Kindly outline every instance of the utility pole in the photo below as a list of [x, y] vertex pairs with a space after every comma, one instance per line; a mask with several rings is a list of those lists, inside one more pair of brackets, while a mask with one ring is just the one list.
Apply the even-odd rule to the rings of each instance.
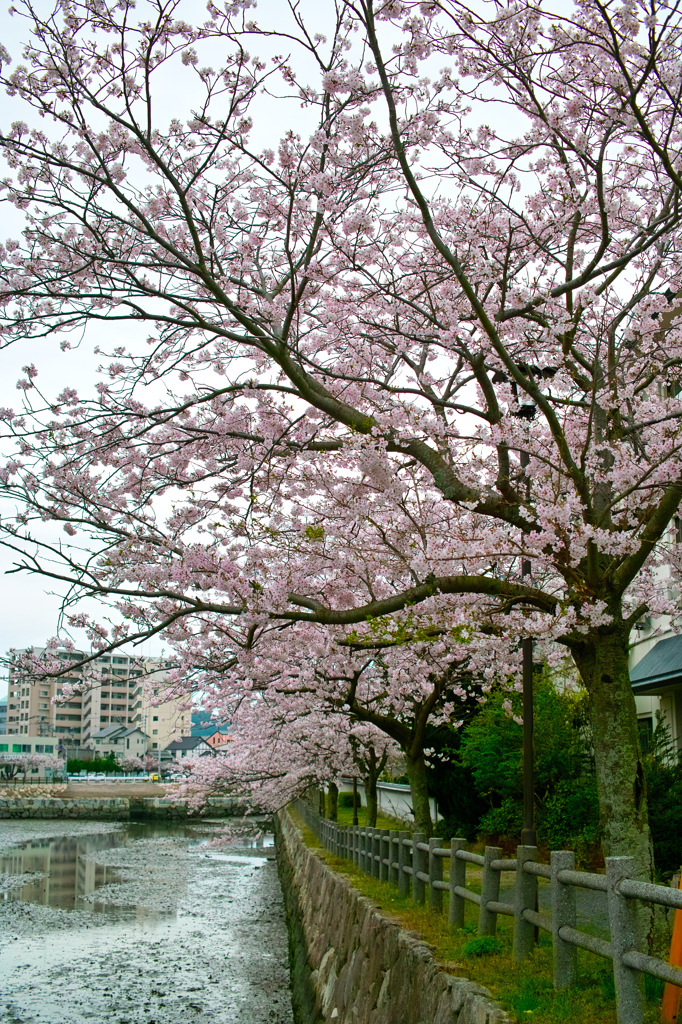
[[[534, 807], [534, 722], [533, 699], [533, 641], [531, 637], [524, 637], [522, 641], [522, 679], [523, 733], [523, 828], [520, 842], [525, 846], [537, 846]], [[521, 571], [524, 582], [530, 582], [531, 564], [529, 559], [523, 558], [521, 565]], [[520, 451], [520, 465], [525, 474], [530, 461], [528, 451]]]

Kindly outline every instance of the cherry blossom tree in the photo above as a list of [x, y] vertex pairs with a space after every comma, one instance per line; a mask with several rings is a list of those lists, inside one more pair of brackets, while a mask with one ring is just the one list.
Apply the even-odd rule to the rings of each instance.
[[0, 780], [14, 780], [21, 774], [24, 782], [28, 773], [39, 769], [43, 774], [47, 771], [64, 773], [64, 762], [56, 756], [42, 754], [17, 754], [1, 753], [0, 758]]
[[140, 757], [128, 756], [126, 757], [121, 757], [117, 759], [119, 767], [126, 773], [130, 773], [143, 771], [145, 768], [145, 763]]
[[[399, 748], [411, 790], [414, 819], [419, 830], [431, 835], [432, 825], [428, 792], [426, 758], [433, 730], [443, 725], [456, 728], [468, 710], [482, 699], [494, 684], [507, 685], [518, 669], [519, 649], [512, 652], [504, 629], [482, 636], [455, 624], [456, 608], [448, 611], [449, 629], [435, 629], [432, 615], [425, 611], [423, 628], [419, 624], [420, 607], [402, 624], [394, 619], [389, 630], [384, 622], [376, 622], [365, 635], [307, 622], [267, 626], [238, 632], [236, 628], [216, 630], [213, 620], [189, 636], [185, 628], [177, 638], [171, 629], [178, 666], [168, 674], [168, 698], [183, 700], [200, 693], [204, 707], [250, 737], [246, 755], [238, 744], [230, 764], [243, 763], [251, 767], [259, 760], [255, 749], [261, 744], [266, 765], [270, 765], [273, 729], [279, 739], [283, 722], [311, 731], [311, 722], [324, 722], [325, 754], [321, 768], [314, 750], [318, 739], [288, 744], [286, 749], [304, 788], [312, 784], [308, 773], [315, 771], [315, 779], [334, 783], [334, 743], [343, 752], [350, 741], [353, 765], [349, 765], [347, 752], [342, 755], [347, 770], [362, 775], [367, 791], [374, 790], [387, 757]], [[403, 641], [407, 629], [411, 640]]]
[[[288, 23], [258, 24], [251, 0], [209, 5], [206, 23], [189, 25], [172, 2], [72, 2], [45, 16], [28, 0], [15, 5], [34, 35], [21, 63], [3, 62], [3, 80], [19, 117], [0, 137], [9, 172], [2, 190], [27, 221], [22, 236], [3, 245], [0, 275], [4, 341], [25, 344], [54, 336], [65, 346], [118, 332], [95, 397], [70, 389], [46, 395], [33, 362], [19, 383], [24, 405], [2, 415], [16, 449], [3, 470], [3, 486], [18, 515], [3, 526], [18, 567], [69, 583], [65, 609], [102, 650], [163, 632], [190, 651], [236, 629], [255, 653], [263, 631], [278, 628], [284, 665], [292, 623], [320, 623], [337, 645], [443, 642], [459, 626], [515, 645], [523, 635], [568, 649], [588, 692], [606, 851], [635, 855], [645, 875], [651, 866], [645, 789], [628, 667], [629, 632], [645, 613], [677, 613], [663, 576], [679, 561], [667, 538], [682, 495], [679, 453], [682, 373], [680, 230], [680, 14], [675, 4], [581, 0], [567, 13], [528, 3], [468, 7], [456, 1], [348, 0], [324, 5], [325, 35], [308, 27], [302, 5], [288, 4]], [[266, 103], [283, 126], [269, 149], [255, 141]], [[188, 108], [166, 115], [159, 100], [171, 79], [185, 91]], [[76, 606], [84, 597], [112, 603], [114, 623], [89, 618]], [[57, 544], [45, 523], [61, 523], [68, 537]]]

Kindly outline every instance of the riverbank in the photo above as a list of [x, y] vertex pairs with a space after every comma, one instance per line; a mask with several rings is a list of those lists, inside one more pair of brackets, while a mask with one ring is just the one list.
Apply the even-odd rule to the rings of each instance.
[[205, 821], [173, 826], [36, 820], [0, 822], [0, 879], [5, 899], [0, 901], [0, 956], [3, 966], [0, 1023], [39, 1021], [43, 1024], [89, 1024], [93, 1021], [114, 1024], [184, 1024], [209, 1020], [214, 1024], [293, 1024], [289, 987], [286, 928], [276, 867], [265, 848], [249, 847], [246, 842], [218, 850], [210, 845], [216, 829]]
[[308, 1018], [318, 1022], [334, 1021], [338, 1024], [420, 1024], [424, 1021], [440, 1024], [509, 1024], [509, 1018], [485, 988], [460, 976], [452, 976], [437, 963], [430, 945], [383, 913], [379, 906], [350, 885], [349, 880], [326, 865], [316, 850], [305, 845], [303, 833], [286, 810], [278, 815], [276, 832], [280, 873], [287, 903], [295, 999], [308, 1002]]
[[145, 795], [122, 787], [117, 791], [113, 785], [111, 789], [121, 795], [105, 795], [93, 786], [94, 796], [86, 795], [76, 787], [75, 795], [69, 793], [69, 786], [55, 792], [55, 787], [39, 795], [35, 791], [38, 787], [26, 787], [30, 792], [17, 793], [13, 791], [6, 795], [0, 792], [0, 819], [66, 818], [92, 820], [126, 821], [147, 819], [168, 820], [221, 816], [232, 816], [243, 814], [246, 809], [238, 797], [222, 796], [210, 796], [202, 803], [172, 795], [166, 795], [165, 787], [159, 787], [161, 791], [158, 795]]

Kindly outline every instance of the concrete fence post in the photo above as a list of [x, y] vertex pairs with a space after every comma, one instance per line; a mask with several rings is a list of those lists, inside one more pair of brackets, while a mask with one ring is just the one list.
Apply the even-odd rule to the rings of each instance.
[[420, 844], [425, 844], [427, 838], [425, 834], [421, 833], [413, 833], [413, 855], [412, 859], [413, 873], [413, 898], [415, 903], [424, 905], [426, 893], [426, 885], [424, 881], [418, 877], [418, 873], [422, 873], [426, 874], [428, 870], [428, 853], [418, 848]]
[[458, 837], [451, 839], [450, 850], [449, 897], [449, 909], [448, 920], [450, 928], [462, 928], [464, 925], [465, 899], [454, 892], [456, 887], [466, 888], [466, 862], [456, 856], [458, 850], [464, 849], [466, 842], [465, 838]]
[[576, 928], [576, 895], [574, 886], [563, 884], [557, 876], [561, 870], [575, 870], [575, 854], [570, 851], [552, 851], [550, 856], [551, 872], [551, 901], [554, 968], [554, 986], [558, 990], [570, 987], [575, 983], [577, 963], [577, 947], [562, 940], [559, 934], [561, 927], [566, 926]]
[[376, 879], [378, 879], [380, 875], [380, 870], [379, 859], [381, 851], [381, 830], [375, 827], [371, 830], [372, 834], [371, 850], [372, 866], [371, 876]]
[[486, 846], [484, 854], [484, 859], [480, 907], [479, 911], [478, 936], [494, 936], [496, 931], [497, 914], [487, 909], [488, 901], [499, 901], [499, 896], [501, 872], [492, 868], [492, 861], [501, 858], [502, 852], [501, 848]]
[[371, 848], [371, 831], [369, 827], [365, 826], [363, 833], [364, 840], [363, 843], [363, 870], [366, 875], [371, 875], [371, 862], [370, 858]]
[[400, 834], [398, 830], [390, 830], [389, 835], [389, 867], [388, 878], [389, 882], [395, 885], [399, 884], [399, 869], [395, 866], [399, 859], [399, 838]]
[[399, 896], [404, 897], [408, 896], [410, 888], [410, 879], [409, 875], [404, 869], [411, 866], [410, 856], [411, 846], [406, 845], [410, 839], [410, 835], [409, 831], [399, 831], [398, 866], [398, 886]]
[[642, 1024], [644, 1017], [644, 975], [626, 966], [622, 960], [623, 954], [631, 950], [641, 951], [641, 941], [637, 901], [623, 896], [618, 890], [622, 879], [634, 877], [636, 873], [636, 863], [633, 857], [606, 857], [607, 897], [618, 1024]]
[[389, 878], [389, 863], [391, 854], [390, 835], [388, 830], [382, 829], [380, 833], [380, 850], [381, 854], [380, 865], [380, 879], [386, 882]]
[[524, 863], [537, 860], [537, 846], [518, 846], [517, 851], [517, 858], [516, 881], [514, 899], [514, 917], [513, 960], [518, 963], [527, 958], [532, 951], [534, 943], [534, 926], [523, 918], [523, 913], [525, 909], [535, 910], [537, 899], [537, 876], [526, 873], [523, 869]]
[[429, 883], [429, 907], [432, 912], [442, 913], [443, 905], [443, 891], [435, 886], [434, 882], [443, 880], [443, 861], [441, 857], [435, 855], [435, 850], [440, 847], [441, 840], [438, 838], [430, 838], [429, 843], [428, 863]]

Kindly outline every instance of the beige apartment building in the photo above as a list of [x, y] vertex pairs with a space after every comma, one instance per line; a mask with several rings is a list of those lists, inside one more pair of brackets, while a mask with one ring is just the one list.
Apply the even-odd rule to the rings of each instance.
[[[149, 737], [149, 751], [164, 749], [171, 741], [191, 733], [191, 711], [183, 709], [182, 702], [177, 699], [158, 705], [152, 703], [164, 690], [167, 667], [161, 659], [148, 659], [141, 665], [125, 655], [116, 653], [98, 657], [94, 663], [100, 679], [87, 690], [62, 705], [52, 703], [62, 693], [64, 682], [78, 683], [79, 674], [71, 674], [59, 680], [36, 680], [25, 674], [17, 664], [16, 658], [9, 661], [9, 681], [7, 715], [7, 734], [12, 735], [28, 735], [53, 737], [65, 748], [94, 749], [93, 736], [109, 725], [138, 728]], [[70, 661], [79, 652], [61, 652], [59, 658]], [[34, 649], [37, 655], [42, 649]]]

